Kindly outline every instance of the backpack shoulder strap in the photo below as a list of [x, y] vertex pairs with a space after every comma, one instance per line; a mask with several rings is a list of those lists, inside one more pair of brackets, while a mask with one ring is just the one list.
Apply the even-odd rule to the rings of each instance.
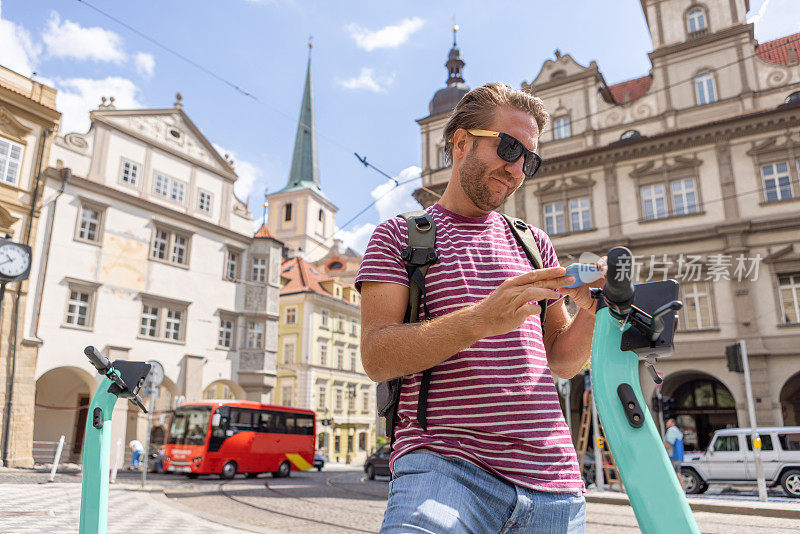
[[[401, 257], [405, 263], [409, 278], [409, 300], [405, 322], [417, 322], [420, 301], [425, 293], [425, 286], [424, 279], [430, 265], [436, 261], [437, 257], [435, 246], [436, 225], [432, 217], [425, 210], [417, 210], [398, 215], [405, 220], [408, 230], [408, 246], [401, 251]], [[427, 318], [427, 308], [425, 312]]]
[[[524, 250], [529, 260], [535, 269], [543, 269], [543, 262], [539, 248], [532, 231], [526, 222], [521, 219], [512, 217], [506, 214], [502, 214], [509, 226], [513, 235]], [[539, 302], [541, 309], [540, 319], [542, 330], [544, 329], [546, 313], [547, 300], [543, 300]]]

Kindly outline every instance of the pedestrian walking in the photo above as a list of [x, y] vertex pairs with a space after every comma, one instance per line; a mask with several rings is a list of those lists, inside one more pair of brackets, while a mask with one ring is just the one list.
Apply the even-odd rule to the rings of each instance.
[[135, 439], [130, 441], [128, 445], [132, 452], [132, 461], [131, 465], [128, 469], [138, 469], [140, 464], [140, 460], [144, 452], [144, 448], [142, 444], [139, 440]]
[[684, 458], [684, 451], [683, 432], [678, 426], [675, 419], [671, 418], [666, 422], [665, 442], [665, 446], [672, 464], [682, 488], [685, 489], [682, 478], [680, 475], [680, 468]]
[[[425, 211], [435, 223], [437, 259], [426, 272], [420, 308], [420, 323], [403, 323], [409, 298], [409, 272], [400, 254], [409, 244], [408, 225], [402, 216], [382, 222], [373, 232], [355, 283], [362, 296], [362, 361], [368, 376], [379, 382], [402, 377], [390, 462], [393, 476], [381, 533], [414, 531], [448, 532], [513, 530], [520, 533], [583, 532], [585, 527], [584, 488], [569, 430], [563, 415], [552, 375], [571, 379], [589, 360], [596, 308], [588, 286], [563, 288], [574, 281], [560, 266], [549, 237], [541, 229], [520, 223], [536, 240], [544, 268], [534, 269], [507, 221], [497, 211], [542, 162], [535, 150], [548, 118], [541, 99], [503, 84], [491, 83], [470, 91], [459, 102], [445, 127], [443, 140], [446, 156], [452, 163], [452, 175], [440, 200]], [[580, 310], [570, 317], [562, 296], [569, 295]], [[422, 401], [423, 371], [430, 369]], [[539, 315], [546, 301], [544, 326]], [[603, 287], [604, 277], [590, 285]], [[605, 270], [604, 258], [597, 265]]]

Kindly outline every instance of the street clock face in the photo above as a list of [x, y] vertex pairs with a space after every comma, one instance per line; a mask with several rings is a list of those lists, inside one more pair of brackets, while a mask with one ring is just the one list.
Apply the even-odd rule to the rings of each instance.
[[157, 361], [153, 360], [148, 360], [147, 363], [149, 363], [151, 366], [149, 373], [146, 379], [147, 383], [152, 386], [159, 386], [163, 382], [164, 376], [164, 369], [162, 365]]
[[30, 263], [30, 251], [15, 243], [7, 242], [0, 245], [0, 276], [7, 278], [15, 278], [24, 274], [29, 269]]

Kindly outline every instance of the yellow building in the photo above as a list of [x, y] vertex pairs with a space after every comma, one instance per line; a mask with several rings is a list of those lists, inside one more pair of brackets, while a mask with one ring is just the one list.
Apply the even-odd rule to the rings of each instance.
[[375, 429], [374, 384], [365, 374], [360, 359], [360, 296], [351, 285], [344, 285], [340, 279], [327, 277], [303, 259], [296, 257], [284, 261], [282, 269], [283, 287], [280, 294], [280, 315], [278, 331], [278, 349], [277, 382], [274, 398], [275, 403], [315, 410], [317, 417], [317, 447], [324, 450], [332, 461], [362, 461], [374, 446], [376, 438]]
[[[0, 235], [18, 243], [31, 244], [35, 241], [43, 181], [43, 169], [47, 167], [52, 140], [57, 132], [61, 114], [56, 111], [56, 90], [10, 70], [0, 66]], [[29, 282], [9, 282], [0, 309], [0, 416], [0, 446], [3, 450], [0, 465], [27, 467], [33, 466], [32, 448], [33, 422], [32, 414], [35, 392], [35, 374], [38, 340], [25, 338], [22, 321], [28, 301]], [[38, 255], [33, 251], [31, 262], [39, 261]]]

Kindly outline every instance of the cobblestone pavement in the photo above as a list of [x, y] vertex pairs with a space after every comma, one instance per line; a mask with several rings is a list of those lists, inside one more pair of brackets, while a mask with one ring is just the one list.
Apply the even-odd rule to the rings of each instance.
[[[352, 532], [377, 532], [382, 519], [388, 493], [388, 477], [379, 477], [373, 481], [368, 480], [357, 466], [332, 465], [321, 471], [293, 472], [291, 478], [277, 479], [267, 475], [252, 479], [238, 478], [226, 482], [216, 477], [203, 477], [193, 480], [171, 475], [147, 476], [153, 492], [138, 489], [139, 473], [119, 472], [117, 485], [111, 487], [109, 532], [138, 532], [179, 534], [194, 532], [276, 532], [294, 534], [313, 532], [317, 534]], [[50, 532], [69, 533], [77, 531], [80, 487], [80, 476], [65, 474], [54, 484], [36, 484], [47, 479], [47, 474], [28, 471], [0, 471], [0, 532]], [[797, 520], [696, 511], [695, 517], [703, 534], [740, 534], [798, 532]], [[625, 505], [589, 503], [587, 510], [587, 534], [620, 534], [639, 532], [632, 509]]]

